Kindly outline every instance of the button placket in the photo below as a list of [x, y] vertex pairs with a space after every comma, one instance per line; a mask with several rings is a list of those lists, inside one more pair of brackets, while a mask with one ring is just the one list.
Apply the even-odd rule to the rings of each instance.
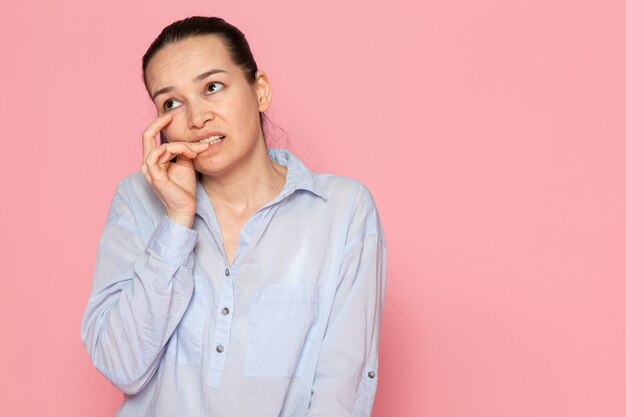
[[[224, 306], [221, 310], [221, 314], [224, 316], [226, 316], [230, 313], [230, 309], [226, 306]], [[225, 276], [228, 277], [231, 275], [230, 268], [227, 267], [224, 272]]]
[[220, 386], [227, 355], [226, 351], [230, 342], [230, 336], [232, 324], [232, 316], [231, 311], [234, 301], [234, 275], [225, 261], [223, 280], [217, 305], [215, 319], [215, 331], [213, 337], [213, 342], [214, 350], [210, 356], [209, 363], [208, 385], [215, 388]]

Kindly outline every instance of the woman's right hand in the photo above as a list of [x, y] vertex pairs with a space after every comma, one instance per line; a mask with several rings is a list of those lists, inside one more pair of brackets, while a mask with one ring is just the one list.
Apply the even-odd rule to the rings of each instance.
[[[142, 173], [165, 207], [167, 216], [173, 221], [186, 227], [192, 228], [196, 206], [196, 174], [193, 164], [193, 159], [201, 152], [205, 151], [209, 147], [208, 143], [174, 142], [167, 142], [156, 147], [156, 138], [159, 132], [172, 121], [172, 115], [167, 113], [158, 117], [147, 127], [142, 136], [143, 144], [143, 156]], [[176, 156], [176, 162], [170, 161]]]

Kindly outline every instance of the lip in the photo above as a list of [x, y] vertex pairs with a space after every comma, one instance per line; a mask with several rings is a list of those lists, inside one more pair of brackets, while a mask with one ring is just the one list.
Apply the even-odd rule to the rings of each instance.
[[197, 142], [204, 139], [217, 135], [218, 136], [227, 136], [222, 132], [216, 131], [212, 131], [197, 137], [192, 140], [192, 142]]

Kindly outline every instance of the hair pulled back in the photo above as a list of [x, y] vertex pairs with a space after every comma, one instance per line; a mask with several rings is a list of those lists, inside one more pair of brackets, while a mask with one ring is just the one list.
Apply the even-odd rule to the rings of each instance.
[[218, 17], [193, 16], [175, 22], [165, 27], [155, 40], [152, 43], [142, 58], [142, 68], [144, 84], [146, 83], [145, 76], [147, 66], [156, 53], [166, 45], [178, 42], [194, 36], [211, 35], [216, 35], [220, 37], [229, 53], [232, 61], [242, 69], [248, 82], [252, 84], [255, 80], [256, 73], [258, 69], [257, 65], [244, 34], [237, 28]]

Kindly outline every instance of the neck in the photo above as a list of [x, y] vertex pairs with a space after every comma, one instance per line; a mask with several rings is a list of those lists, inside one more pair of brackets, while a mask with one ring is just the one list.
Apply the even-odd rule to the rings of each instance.
[[258, 209], [277, 196], [284, 186], [287, 169], [271, 160], [263, 141], [259, 141], [250, 154], [229, 171], [218, 176], [202, 176], [202, 184], [213, 205], [217, 209], [222, 208], [237, 216], [245, 216]]

